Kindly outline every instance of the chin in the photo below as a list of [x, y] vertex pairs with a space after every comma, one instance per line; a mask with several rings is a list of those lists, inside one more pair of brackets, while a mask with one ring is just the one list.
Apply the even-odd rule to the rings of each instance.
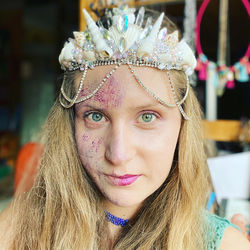
[[147, 197], [142, 197], [139, 195], [135, 193], [132, 196], [131, 192], [121, 190], [118, 192], [108, 192], [104, 195], [107, 200], [111, 203], [116, 206], [123, 207], [137, 207], [141, 206], [141, 205], [146, 198]]

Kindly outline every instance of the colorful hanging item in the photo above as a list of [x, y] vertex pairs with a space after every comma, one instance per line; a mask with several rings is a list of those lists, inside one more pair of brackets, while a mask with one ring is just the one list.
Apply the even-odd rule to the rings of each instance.
[[[244, 56], [237, 62], [233, 65], [229, 66], [221, 65], [217, 62], [216, 64], [216, 68], [212, 67], [214, 71], [214, 81], [216, 80], [218, 82], [214, 82], [214, 85], [217, 89], [217, 94], [222, 95], [225, 87], [230, 88], [234, 88], [235, 84], [234, 83], [234, 79], [240, 82], [245, 82], [249, 81], [250, 67], [249, 59], [250, 55], [250, 44], [248, 44], [247, 50]], [[197, 64], [196, 70], [198, 71], [198, 76], [200, 80], [207, 80], [207, 76], [208, 66], [210, 61], [204, 53], [203, 53], [200, 40], [200, 29], [202, 18], [206, 9], [208, 4], [209, 4], [210, 0], [204, 0], [199, 10], [196, 18], [195, 37], [196, 50], [198, 55]], [[246, 0], [241, 0], [247, 11], [250, 17], [250, 3]], [[211, 67], [209, 70], [211, 71]]]

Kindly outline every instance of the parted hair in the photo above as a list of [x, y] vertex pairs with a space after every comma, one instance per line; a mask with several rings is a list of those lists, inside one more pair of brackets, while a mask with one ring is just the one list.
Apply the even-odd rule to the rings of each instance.
[[[148, 250], [155, 249], [184, 250], [205, 249], [206, 241], [204, 222], [204, 213], [209, 187], [209, 177], [204, 148], [204, 142], [201, 124], [202, 115], [199, 104], [193, 90], [191, 88], [183, 107], [190, 120], [182, 120], [180, 132], [173, 162], [169, 175], [160, 188], [147, 198], [138, 212], [128, 225], [124, 227], [111, 247], [108, 240], [107, 223], [105, 219], [103, 201], [105, 199], [83, 167], [78, 154], [74, 134], [74, 108], [64, 109], [57, 98], [50, 112], [41, 132], [41, 142], [43, 146], [43, 153], [33, 188], [28, 192], [18, 196], [14, 201], [11, 207], [12, 211], [13, 238], [11, 248], [21, 250], [32, 249], [43, 250], [47, 249], [54, 250], [71, 250], [122, 249], [130, 250], [135, 249]], [[184, 96], [186, 89], [186, 78], [183, 72], [171, 70], [170, 74], [178, 97]], [[66, 75], [65, 80], [70, 91], [74, 91], [74, 87], [76, 76], [80, 72], [76, 71]], [[177, 28], [167, 18], [165, 22], [171, 31]]]

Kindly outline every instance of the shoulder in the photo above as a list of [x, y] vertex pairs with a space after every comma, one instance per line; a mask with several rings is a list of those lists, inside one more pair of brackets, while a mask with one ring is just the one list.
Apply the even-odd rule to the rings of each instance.
[[[206, 228], [207, 244], [207, 249], [230, 250], [250, 250], [250, 246], [247, 240], [244, 236], [239, 230], [237, 226], [231, 223], [226, 219], [207, 212], [205, 217], [206, 219]], [[237, 248], [236, 246], [235, 244], [237, 244]]]
[[13, 232], [12, 228], [11, 213], [11, 208], [9, 205], [9, 207], [4, 210], [4, 211], [0, 213], [0, 234], [1, 250], [9, 250], [10, 248], [11, 241]]
[[250, 244], [248, 241], [240, 231], [232, 227], [227, 227], [225, 230], [220, 243], [219, 250], [236, 250], [234, 249], [241, 250], [250, 250]]

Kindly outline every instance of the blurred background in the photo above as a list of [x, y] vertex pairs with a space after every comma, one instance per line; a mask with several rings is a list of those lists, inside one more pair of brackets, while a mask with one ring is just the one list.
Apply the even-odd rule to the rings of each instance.
[[[32, 153], [34, 149], [38, 134], [52, 104], [58, 94], [62, 72], [58, 62], [58, 57], [63, 44], [68, 38], [73, 36], [73, 31], [79, 30], [82, 21], [80, 6], [86, 8], [94, 13], [99, 11], [105, 6], [113, 6], [118, 1], [64, 0], [13, 0], [0, 3], [0, 53], [1, 57], [0, 64], [0, 210], [7, 205], [14, 193], [15, 185], [14, 177], [19, 181], [25, 171], [22, 167]], [[225, 36], [226, 51], [225, 62], [228, 67], [240, 61], [245, 54], [249, 43], [249, 15], [243, 2], [239, 0], [225, 0], [228, 4], [228, 10], [220, 15], [222, 0], [215, 0], [207, 5], [202, 20], [200, 28], [200, 38], [203, 51], [209, 61], [216, 62], [218, 58], [218, 53], [220, 30], [219, 32], [221, 15], [225, 15], [227, 19], [226, 24], [227, 30]], [[223, 154], [228, 154], [244, 152], [249, 152], [250, 86], [247, 72], [244, 81], [235, 78], [232, 85], [224, 86], [216, 96], [216, 103], [214, 120], [220, 120], [235, 121], [237, 127], [241, 132], [231, 140], [216, 139], [210, 138], [212, 149], [207, 153], [214, 157]], [[196, 8], [191, 10], [195, 16], [205, 1], [179, 0], [152, 0], [148, 1], [129, 1], [130, 5], [141, 6], [164, 12], [185, 32], [184, 21], [186, 4], [193, 2]], [[197, 71], [193, 84], [207, 120], [211, 120], [206, 113], [208, 108], [207, 103], [209, 98], [206, 87], [207, 79], [198, 76], [201, 72]], [[246, 161], [248, 174], [250, 161]], [[17, 165], [21, 170], [17, 173]], [[217, 65], [217, 70], [220, 74], [218, 67], [221, 65]]]

